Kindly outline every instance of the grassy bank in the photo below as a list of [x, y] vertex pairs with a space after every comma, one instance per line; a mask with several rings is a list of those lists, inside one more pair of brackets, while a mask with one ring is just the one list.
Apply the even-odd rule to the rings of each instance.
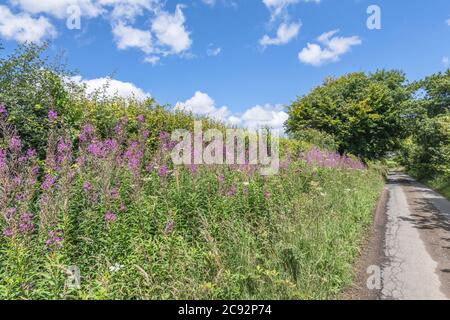
[[[383, 185], [383, 179], [377, 171], [342, 167], [329, 168], [294, 159], [284, 161], [280, 174], [272, 177], [264, 177], [252, 166], [174, 167], [166, 160], [170, 144], [165, 133], [161, 135], [161, 147], [157, 153], [148, 154], [142, 141], [149, 133], [141, 129], [138, 138], [125, 139], [126, 130], [117, 127], [115, 138], [100, 140], [95, 137], [95, 130], [88, 126], [80, 132], [80, 150], [74, 150], [66, 139], [50, 137], [47, 158], [43, 166], [43, 177], [37, 177], [37, 161], [33, 152], [20, 150], [19, 137], [12, 136], [7, 150], [2, 151], [2, 210], [4, 217], [0, 223], [3, 233], [0, 237], [0, 298], [7, 299], [315, 299], [334, 298], [351, 282], [353, 263], [357, 257], [364, 232], [372, 221], [372, 213]], [[67, 285], [66, 269], [74, 265], [81, 271], [81, 287], [77, 288]], [[24, 183], [16, 184], [18, 178]]]
[[440, 193], [448, 199], [450, 199], [450, 178], [446, 177], [441, 177], [439, 178], [432, 179], [430, 180], [426, 180], [425, 183], [435, 190]]

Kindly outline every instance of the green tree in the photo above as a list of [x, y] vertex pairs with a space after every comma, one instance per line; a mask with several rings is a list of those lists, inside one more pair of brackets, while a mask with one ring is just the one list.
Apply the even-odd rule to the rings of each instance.
[[49, 110], [54, 110], [61, 115], [67, 107], [69, 96], [62, 79], [64, 78], [64, 72], [61, 64], [52, 65], [46, 58], [42, 58], [42, 53], [46, 50], [47, 45], [24, 44], [18, 47], [11, 56], [4, 57], [0, 57], [0, 103], [6, 105], [10, 114], [9, 119], [16, 128], [23, 139], [26, 147], [34, 147], [42, 154], [45, 148], [49, 124], [47, 117]]
[[404, 135], [404, 130], [407, 120], [407, 116], [404, 112], [404, 106], [411, 100], [412, 91], [407, 84], [406, 77], [402, 72], [382, 70], [372, 74], [356, 73], [349, 74], [336, 79], [332, 78], [326, 79], [322, 85], [314, 89], [308, 95], [301, 97], [289, 107], [290, 118], [287, 123], [287, 132], [293, 135], [306, 129], [314, 129], [322, 131], [335, 137], [340, 152], [353, 154], [368, 159], [375, 159], [381, 157], [388, 151], [392, 151], [396, 149]]

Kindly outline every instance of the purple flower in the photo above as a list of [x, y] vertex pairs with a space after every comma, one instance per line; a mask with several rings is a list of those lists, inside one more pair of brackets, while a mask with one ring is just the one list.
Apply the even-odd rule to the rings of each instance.
[[145, 168], [145, 169], [148, 173], [152, 173], [155, 167], [156, 166], [152, 163], [149, 163]]
[[14, 208], [8, 208], [6, 211], [5, 217], [8, 221], [9, 220], [16, 214], [17, 210], [17, 209], [13, 207]]
[[22, 234], [30, 234], [34, 231], [33, 216], [31, 213], [25, 213], [20, 216], [19, 232]]
[[219, 183], [223, 183], [225, 180], [225, 179], [224, 175], [219, 175], [218, 177], [218, 181]]
[[22, 193], [20, 193], [16, 196], [16, 200], [20, 202], [24, 201], [25, 199], [25, 195]]
[[48, 120], [51, 122], [55, 122], [57, 120], [58, 116], [57, 112], [53, 110], [49, 110], [48, 115]]
[[26, 156], [29, 158], [33, 158], [37, 156], [37, 153], [35, 149], [30, 148], [30, 149], [27, 150]]
[[22, 290], [26, 291], [30, 291], [33, 290], [34, 286], [34, 283], [32, 282], [25, 282], [21, 284], [21, 286]]
[[62, 235], [62, 231], [56, 231], [51, 230], [50, 232], [49, 230], [49, 236], [46, 242], [46, 245], [49, 246], [53, 246], [57, 249], [59, 249], [63, 247], [63, 245], [64, 239]]
[[237, 192], [237, 188], [234, 186], [232, 186], [231, 189], [226, 192], [226, 196], [229, 197], [233, 197], [235, 196]]
[[10, 140], [9, 145], [10, 149], [14, 151], [20, 151], [22, 144], [21, 139], [17, 136], [13, 136]]
[[139, 116], [138, 114], [137, 120], [139, 123], [143, 123], [145, 120], [145, 119], [144, 115], [140, 114]]
[[83, 184], [83, 188], [84, 192], [88, 193], [92, 188], [92, 186], [89, 181], [85, 181]]
[[110, 191], [112, 192], [110, 193], [112, 198], [115, 199], [121, 198], [120, 197], [120, 193], [118, 188], [114, 188]]
[[8, 238], [10, 238], [14, 236], [14, 230], [11, 228], [5, 228], [3, 231], [3, 235]]
[[94, 132], [94, 128], [89, 124], [85, 124], [87, 125], [84, 125], [81, 131], [79, 138], [82, 143], [89, 141], [92, 137]]
[[166, 165], [162, 165], [159, 169], [159, 176], [161, 177], [165, 177], [169, 174], [169, 170], [167, 166]]
[[167, 132], [161, 132], [159, 136], [159, 139], [163, 142], [167, 142], [170, 138], [170, 134]]
[[53, 187], [56, 182], [56, 177], [55, 177], [51, 175], [47, 174], [45, 177], [45, 179], [42, 185], [42, 189], [46, 191], [50, 190]]
[[198, 166], [194, 164], [193, 164], [189, 166], [189, 170], [191, 173], [195, 175], [198, 171]]
[[8, 112], [5, 105], [1, 104], [0, 105], [0, 114], [2, 117], [6, 117], [8, 116]]
[[114, 223], [117, 219], [117, 215], [112, 212], [107, 212], [104, 217], [105, 221], [108, 223]]
[[164, 235], [168, 235], [172, 233], [174, 229], [175, 224], [174, 221], [169, 221], [166, 225], [164, 231]]

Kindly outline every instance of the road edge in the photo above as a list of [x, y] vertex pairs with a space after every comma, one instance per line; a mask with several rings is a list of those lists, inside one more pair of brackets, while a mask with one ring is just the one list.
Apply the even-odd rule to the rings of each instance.
[[387, 217], [386, 212], [389, 199], [389, 186], [386, 178], [386, 183], [380, 196], [373, 214], [373, 224], [367, 229], [368, 234], [362, 242], [360, 255], [357, 259], [354, 265], [354, 281], [352, 285], [344, 290], [341, 298], [345, 300], [379, 300], [381, 297], [381, 288], [378, 290], [369, 290], [367, 286], [367, 282], [369, 275], [367, 271], [370, 266], [377, 266], [381, 272], [382, 267], [385, 262], [386, 258], [384, 250], [385, 237], [387, 222]]

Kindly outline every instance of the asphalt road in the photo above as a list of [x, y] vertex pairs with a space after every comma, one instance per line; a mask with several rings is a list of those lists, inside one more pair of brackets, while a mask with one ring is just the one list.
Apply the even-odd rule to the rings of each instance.
[[381, 288], [378, 298], [383, 299], [406, 300], [443, 300], [450, 299], [450, 202], [437, 193], [417, 182], [407, 175], [400, 173], [390, 173], [388, 187], [388, 199], [386, 207], [385, 230], [384, 239]]

